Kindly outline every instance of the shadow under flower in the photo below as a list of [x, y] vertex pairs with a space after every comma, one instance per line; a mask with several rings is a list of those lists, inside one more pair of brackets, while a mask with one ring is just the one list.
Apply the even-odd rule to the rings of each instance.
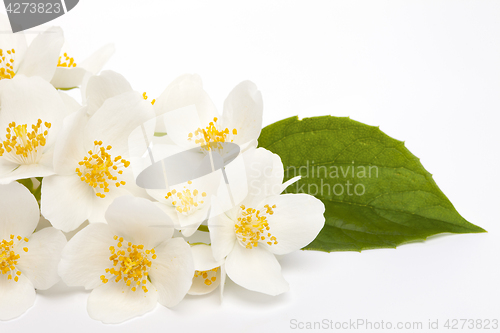
[[87, 291], [84, 287], [70, 287], [66, 285], [63, 281], [59, 281], [59, 282], [50, 288], [46, 290], [37, 290], [37, 295], [42, 297], [53, 298], [64, 298], [69, 295], [78, 293], [80, 294], [84, 293], [89, 294], [91, 290]]

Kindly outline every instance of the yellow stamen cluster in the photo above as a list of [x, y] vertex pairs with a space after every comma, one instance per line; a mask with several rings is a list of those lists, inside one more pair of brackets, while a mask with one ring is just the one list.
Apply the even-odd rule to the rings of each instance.
[[[179, 213], [183, 213], [187, 214], [198, 207], [199, 205], [204, 203], [204, 201], [199, 199], [206, 197], [206, 192], [201, 193], [196, 189], [192, 191], [184, 186], [184, 190], [180, 191], [176, 191], [175, 188], [164, 197], [168, 200], [172, 200], [171, 203], [176, 209]], [[188, 183], [190, 185], [193, 183], [189, 180]]]
[[214, 282], [218, 279], [217, 278], [216, 275], [219, 268], [220, 267], [217, 267], [207, 271], [200, 271], [196, 270], [194, 276], [194, 278], [196, 278], [200, 277], [204, 279], [204, 284], [208, 286], [209, 286]]
[[[88, 151], [89, 157], [85, 156], [83, 160], [79, 162], [80, 167], [75, 169], [81, 180], [93, 187], [97, 197], [104, 198], [106, 193], [109, 192], [109, 185], [108, 181], [115, 182], [116, 188], [127, 183], [124, 181], [119, 181], [115, 173], [122, 175], [123, 170], [117, 170], [122, 167], [126, 168], [131, 164], [120, 156], [114, 158], [107, 152], [113, 148], [109, 144], [106, 148], [102, 146], [102, 141], [94, 141], [94, 149]], [[98, 192], [100, 191], [105, 193]]]
[[[213, 120], [205, 129], [199, 128], [193, 133], [188, 133], [188, 140], [190, 141], [194, 139], [196, 144], [198, 144], [204, 149], [208, 151], [211, 150], [211, 146], [218, 149], [222, 149], [222, 145], [219, 143], [227, 142], [228, 136], [231, 133], [228, 128], [223, 129], [222, 131], [217, 129], [216, 124], [218, 119], [214, 116]], [[233, 135], [237, 135], [237, 130], [233, 129], [231, 132]], [[234, 140], [230, 140], [231, 143]]]
[[15, 76], [14, 67], [13, 68], [14, 62], [15, 49], [8, 50], [4, 53], [3, 49], [0, 49], [0, 80], [3, 79], [11, 79]]
[[[78, 65], [75, 63], [73, 58], [68, 56], [67, 53], [64, 53], [64, 55], [59, 57], [57, 66], [60, 67], [69, 67], [67, 68], [75, 67]], [[63, 62], [61, 61], [63, 57], [65, 58], [64, 59]]]
[[31, 131], [28, 131], [28, 124], [18, 125], [14, 122], [10, 123], [7, 128], [6, 140], [3, 140], [0, 144], [0, 156], [3, 156], [4, 152], [10, 153], [13, 159], [23, 164], [36, 163], [38, 159], [38, 150], [46, 145], [46, 139], [48, 135], [48, 130], [51, 126], [51, 123], [46, 122], [43, 124], [40, 118], [37, 123], [31, 126]]
[[[144, 100], [148, 100], [148, 96], [147, 96], [146, 92], [143, 92], [143, 95], [142, 95], [144, 99]], [[151, 102], [152, 105], [154, 105], [156, 101], [154, 98]]]
[[114, 236], [114, 240], [117, 241], [117, 245], [109, 248], [111, 255], [108, 259], [113, 263], [113, 267], [105, 270], [106, 274], [99, 277], [103, 283], [108, 283], [109, 278], [113, 280], [117, 283], [121, 280], [135, 292], [138, 288], [143, 290], [146, 294], [148, 291], [146, 285], [148, 277], [148, 271], [152, 265], [152, 260], [156, 259], [155, 249], [145, 250], [143, 245], [135, 245], [129, 242], [125, 246], [123, 237]]
[[273, 208], [276, 208], [276, 205], [270, 206], [265, 204], [266, 211], [262, 213], [258, 210], [251, 208], [247, 208], [243, 205], [239, 207], [243, 210], [240, 214], [235, 225], [235, 231], [239, 240], [246, 248], [251, 249], [258, 246], [258, 242], [265, 242], [269, 245], [278, 244], [276, 237], [271, 235], [269, 226], [266, 215], [273, 215], [274, 213]]
[[[8, 274], [8, 280], [13, 280], [17, 283], [21, 274], [21, 273], [16, 267], [20, 258], [20, 255], [15, 253], [13, 250], [14, 244], [14, 240], [16, 237], [18, 241], [22, 241], [24, 239], [20, 236], [15, 237], [14, 235], [10, 235], [10, 240], [2, 240], [0, 243], [0, 274]], [[23, 250], [28, 253], [28, 248], [24, 246]], [[24, 238], [25, 243], [29, 241], [28, 238]]]

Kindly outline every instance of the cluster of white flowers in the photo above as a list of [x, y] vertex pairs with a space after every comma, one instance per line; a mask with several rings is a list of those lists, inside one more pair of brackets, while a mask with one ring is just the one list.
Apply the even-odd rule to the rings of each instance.
[[[50, 289], [60, 278], [69, 286], [82, 286], [92, 291], [88, 299], [88, 312], [91, 318], [107, 323], [118, 323], [150, 311], [159, 303], [167, 307], [176, 306], [186, 294], [201, 295], [219, 289], [222, 295], [226, 275], [237, 284], [247, 289], [272, 295], [283, 293], [289, 289], [275, 255], [283, 255], [300, 249], [313, 241], [324, 225], [324, 205], [317, 199], [307, 194], [281, 194], [294, 179], [283, 185], [284, 171], [280, 157], [256, 145], [262, 126], [263, 107], [261, 94], [253, 83], [246, 81], [236, 86], [225, 101], [222, 116], [218, 113], [197, 75], [184, 75], [173, 81], [157, 100], [148, 101], [146, 94], [134, 91], [124, 77], [112, 71], [98, 73], [114, 49], [107, 45], [80, 66], [61, 49], [64, 41], [61, 28], [51, 28], [37, 36], [28, 47], [22, 34], [0, 34], [0, 232], [0, 320], [8, 320], [19, 316], [34, 304], [35, 289]], [[82, 94], [82, 106], [66, 94], [63, 89], [80, 86]], [[18, 180], [41, 181], [39, 189], [30, 191]], [[34, 233], [41, 215], [53, 225]], [[64, 232], [74, 231], [86, 221], [90, 222], [67, 242]], [[206, 243], [191, 241], [197, 234], [210, 235]], [[42, 190], [39, 203], [33, 193]]]

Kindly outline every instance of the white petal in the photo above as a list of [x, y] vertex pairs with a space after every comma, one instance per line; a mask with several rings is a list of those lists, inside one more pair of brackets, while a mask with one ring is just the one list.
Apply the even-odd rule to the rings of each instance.
[[102, 141], [104, 146], [111, 145], [113, 148], [108, 152], [114, 156], [120, 155], [125, 158], [129, 155], [128, 149], [128, 137], [131, 132], [143, 123], [150, 119], [154, 118], [154, 110], [152, 105], [143, 99], [141, 95], [135, 92], [129, 92], [107, 99], [104, 103], [89, 120], [85, 129], [84, 136], [84, 146], [87, 150], [91, 150], [94, 146], [94, 141]]
[[78, 111], [82, 106], [72, 97], [63, 91], [58, 91], [61, 98], [66, 108], [68, 115], [72, 114]]
[[[153, 145], [175, 145], [175, 144], [167, 134], [160, 136], [154, 136], [152, 141]], [[169, 156], [168, 154], [167, 156]]]
[[44, 177], [49, 176], [54, 174], [53, 168], [40, 164], [28, 164], [26, 165], [20, 165], [13, 170], [7, 173], [0, 174], [0, 184], [6, 184], [10, 183], [15, 180], [36, 177]]
[[247, 289], [271, 295], [277, 295], [289, 290], [289, 285], [284, 279], [281, 272], [281, 267], [274, 255], [261, 247], [255, 247], [251, 249], [247, 249], [236, 243], [233, 249], [226, 259], [225, 269], [230, 279], [241, 286]]
[[[175, 190], [176, 192], [167, 204], [171, 207], [174, 207], [171, 200], [176, 201], [178, 209], [182, 209], [184, 207], [180, 205], [181, 198], [177, 196], [184, 194], [185, 196], [188, 190], [193, 200], [193, 205], [188, 204], [186, 208], [192, 209], [187, 213], [177, 212], [177, 219], [182, 230], [184, 236], [188, 237], [192, 235], [201, 224], [207, 219], [210, 208], [212, 195], [215, 195], [220, 182], [219, 180], [220, 175], [216, 173], [211, 173], [201, 177], [169, 187], [168, 192], [172, 192]], [[193, 196], [196, 191], [198, 192], [197, 196]], [[196, 201], [197, 206], [193, 207]]]
[[38, 76], [47, 81], [51, 81], [58, 63], [59, 56], [64, 40], [62, 29], [58, 27], [51, 27], [36, 37], [29, 46], [22, 62], [19, 67], [18, 74], [23, 74], [27, 76]]
[[236, 241], [236, 236], [234, 228], [235, 222], [227, 217], [225, 214], [221, 214], [210, 218], [208, 222], [208, 226], [210, 231], [211, 246], [213, 253], [214, 259], [218, 261], [223, 259], [230, 253], [233, 248]]
[[[183, 176], [177, 170], [181, 171], [182, 167], [189, 161], [195, 163], [202, 160], [201, 154], [186, 151], [182, 148], [176, 145], [159, 143], [159, 139], [167, 142], [171, 140], [166, 136], [160, 137], [162, 138], [153, 137], [153, 144], [152, 148], [153, 160], [157, 162], [162, 161], [162, 168], [165, 168], [164, 176], [161, 180], [163, 189], [151, 189], [148, 187], [149, 181], [156, 183], [158, 181], [155, 177], [141, 180], [140, 184], [146, 187], [146, 190], [149, 195], [158, 201], [167, 204], [165, 197], [169, 187], [168, 183], [169, 181], [167, 173], [167, 168], [170, 173], [174, 174], [180, 178]], [[169, 163], [169, 160], [161, 161], [169, 157], [184, 152], [183, 157], [184, 155], [182, 166], [177, 166], [173, 163]], [[150, 158], [144, 162], [145, 165], [140, 172], [152, 165]], [[159, 186], [155, 187], [159, 188]]]
[[100, 71], [114, 53], [115, 52], [115, 48], [113, 44], [107, 44], [102, 47], [95, 52], [81, 63], [76, 66], [81, 67], [95, 75]]
[[159, 202], [164, 205], [169, 206], [168, 208], [172, 210], [172, 213], [175, 213], [175, 209], [173, 206], [169, 205], [167, 200], [165, 198], [165, 194], [166, 190], [164, 189], [158, 189], [150, 190], [152, 189], [147, 189], [147, 192], [151, 197]]
[[276, 237], [278, 244], [274, 244], [270, 246], [265, 243], [258, 243], [263, 246], [273, 253], [280, 255], [289, 253], [302, 248], [313, 241], [324, 226], [325, 219], [323, 214], [325, 209], [324, 205], [321, 201], [310, 195], [304, 194], [286, 194], [277, 196], [266, 198], [265, 202], [257, 209], [263, 209], [264, 203], [271, 206], [276, 205], [273, 215], [267, 215], [267, 218], [272, 236]]
[[248, 194], [243, 203], [246, 206], [254, 208], [255, 205], [260, 203], [265, 197], [273, 195], [279, 195], [282, 191], [282, 184], [284, 173], [283, 165], [279, 156], [263, 148], [248, 150], [243, 155], [245, 162], [245, 168], [248, 184]]
[[[95, 52], [88, 58], [82, 62], [76, 67], [83, 68], [86, 72], [86, 73], [82, 80], [80, 88], [81, 92], [82, 100], [84, 102], [86, 101], [87, 93], [86, 93], [89, 80], [91, 76], [97, 74], [107, 62], [114, 52], [115, 48], [113, 44], [107, 44], [100, 49]], [[95, 113], [95, 109], [91, 109], [92, 113], [91, 114]]]
[[217, 288], [222, 282], [223, 285], [225, 278], [225, 271], [223, 271], [221, 266], [223, 266], [224, 260], [216, 261], [213, 257], [211, 247], [208, 245], [203, 244], [199, 244], [191, 247], [193, 255], [194, 263], [195, 270], [200, 271], [208, 271], [218, 267], [218, 269], [215, 276], [216, 280], [209, 285], [206, 284], [203, 276], [193, 277], [193, 283], [188, 293], [188, 294], [193, 295], [202, 295], [207, 294], [211, 292]]
[[0, 320], [9, 320], [20, 316], [33, 306], [36, 295], [35, 290], [31, 282], [23, 275], [19, 276], [18, 283], [13, 280], [8, 280], [6, 274], [0, 274]]
[[162, 242], [172, 237], [174, 230], [172, 224], [169, 220], [168, 216], [151, 201], [141, 198], [137, 198], [130, 196], [123, 196], [116, 199], [109, 207], [105, 214], [106, 220], [115, 234], [137, 245], [142, 244], [145, 248], [150, 249], [155, 247]]
[[[196, 148], [200, 147], [200, 144], [196, 143], [194, 138], [189, 141], [189, 135], [194, 133], [199, 128], [204, 128], [208, 126], [208, 122], [204, 127], [200, 119], [199, 113], [194, 104], [170, 111], [158, 117], [158, 124], [165, 123], [165, 130], [168, 134], [170, 139], [177, 145], [186, 149]], [[156, 131], [159, 131], [157, 127]]]
[[43, 179], [42, 185], [41, 208], [43, 216], [51, 222], [54, 227], [63, 231], [68, 232], [74, 230], [86, 220], [90, 216], [92, 209], [92, 201], [95, 194], [92, 188], [86, 183], [80, 180], [80, 178], [75, 174], [71, 176], [63, 176], [55, 175]]
[[126, 92], [131, 92], [132, 88], [128, 81], [120, 74], [112, 71], [104, 71], [98, 76], [91, 76], [87, 84], [86, 91], [86, 95], [88, 108], [87, 112], [91, 115], [95, 113], [102, 105], [106, 99], [119, 95]]
[[[58, 88], [69, 88], [82, 85], [82, 92], [86, 92], [89, 78], [99, 72], [113, 54], [115, 52], [115, 48], [113, 44], [107, 44], [95, 52], [88, 58], [81, 62], [78, 62], [77, 66], [73, 68], [64, 68], [58, 67], [51, 83]], [[66, 74], [66, 77], [57, 77], [62, 74]], [[60, 73], [59, 69], [64, 69]], [[87, 96], [83, 93], [83, 97]], [[95, 109], [91, 110], [95, 112]]]
[[74, 88], [80, 86], [87, 72], [86, 70], [80, 67], [70, 67], [72, 68], [64, 67], [56, 67], [54, 74], [50, 82], [55, 88], [64, 89]]
[[[151, 199], [151, 197], [143, 187], [138, 186], [136, 181], [136, 177], [134, 173], [134, 165], [132, 164], [136, 161], [130, 157], [129, 159], [131, 163], [128, 168], [122, 168], [123, 173], [121, 175], [117, 175], [120, 181], [125, 181], [125, 185], [121, 185], [118, 189], [123, 189], [134, 196], [149, 199]], [[110, 183], [114, 186], [114, 189], [116, 189], [114, 182]], [[130, 147], [130, 151], [134, 148]], [[110, 188], [110, 192], [112, 191]]]
[[6, 177], [17, 168], [19, 167], [19, 164], [11, 162], [4, 157], [0, 157], [0, 184], [5, 183], [10, 183], [7, 181], [2, 181], [2, 178]]
[[17, 73], [19, 65], [21, 64], [27, 49], [27, 43], [25, 35], [21, 32], [15, 33], [6, 33], [12, 30], [11, 28], [9, 20], [7, 16], [3, 14], [0, 14], [0, 31], [5, 32], [0, 34], [0, 49], [5, 50], [3, 51], [14, 49], [15, 51], [14, 72]]
[[[218, 117], [217, 111], [213, 103], [208, 95], [203, 88], [201, 78], [195, 74], [186, 74], [177, 78], [170, 84], [155, 102], [155, 110], [157, 115], [161, 115], [174, 110], [193, 105], [197, 111], [197, 115], [201, 124], [208, 124], [214, 117]], [[164, 128], [159, 121], [157, 131], [162, 132], [170, 132]], [[199, 127], [195, 127], [193, 131]]]
[[152, 311], [156, 307], [158, 300], [158, 294], [148, 281], [146, 285], [149, 292], [145, 293], [141, 290], [133, 292], [122, 280], [118, 283], [111, 281], [93, 290], [88, 299], [87, 308], [90, 317], [95, 320], [98, 320], [106, 324], [117, 324]]
[[205, 205], [203, 208], [199, 209], [195, 212], [187, 216], [184, 215], [177, 212], [178, 220], [183, 237], [190, 237], [195, 233], [202, 223], [206, 221], [209, 215], [210, 205]]
[[[205, 278], [201, 275], [193, 278], [191, 287], [188, 293], [190, 295], [204, 295], [209, 293], [216, 289], [220, 284], [221, 282], [221, 270], [217, 268], [217, 272], [215, 274], [215, 281], [212, 281], [210, 285], [205, 284]], [[211, 278], [210, 274], [207, 278]]]
[[84, 76], [82, 80], [82, 83], [79, 88], [81, 97], [82, 105], [86, 105], [87, 103], [87, 95], [86, 90], [87, 92], [87, 87], [89, 80], [92, 76], [92, 74], [91, 73], [87, 71]]
[[98, 223], [89, 225], [76, 234], [67, 244], [62, 253], [62, 258], [60, 262], [58, 270], [59, 274], [65, 283], [69, 286], [83, 286], [87, 289], [95, 289], [103, 284], [99, 277], [105, 274], [105, 269], [113, 267], [113, 262], [109, 261], [110, 253], [109, 247], [116, 244], [113, 238], [113, 234], [108, 225], [101, 223]]
[[262, 128], [263, 103], [261, 94], [258, 90], [255, 84], [249, 81], [243, 81], [234, 88], [224, 102], [224, 110], [222, 120], [223, 128], [229, 128], [231, 134], [233, 129], [237, 129], [237, 134], [231, 137], [235, 143], [242, 145], [252, 141], [258, 139]]
[[130, 162], [130, 168], [132, 180], [131, 184], [137, 185], [144, 189], [149, 188], [138, 179], [138, 178], [144, 170], [152, 165], [156, 160], [150, 156], [155, 153], [152, 144], [154, 137], [154, 130], [156, 122], [156, 117], [141, 124], [129, 133], [128, 138], [128, 150], [129, 154], [128, 159]]
[[255, 139], [243, 144], [239, 144], [239, 148], [241, 152], [245, 152], [245, 151], [257, 148], [258, 144], [258, 140]]
[[55, 141], [64, 118], [68, 115], [68, 111], [57, 90], [48, 83], [38, 77], [28, 77], [21, 75], [17, 75], [13, 80], [0, 80], [0, 98], [1, 102], [0, 123], [0, 135], [3, 135], [10, 122], [14, 121], [18, 124], [27, 124], [29, 128], [40, 119], [44, 122], [51, 122], [51, 127], [48, 131], [47, 142], [45, 148], [50, 147]]
[[219, 214], [224, 211], [229, 217], [233, 217], [232, 212], [235, 208], [239, 208], [240, 204], [249, 196], [249, 190], [247, 178], [247, 172], [245, 162], [242, 154], [241, 154], [228, 164], [223, 170], [221, 168], [220, 172], [224, 171], [226, 173], [221, 177], [221, 181], [217, 195], [217, 206], [212, 205], [212, 212], [215, 214]]
[[25, 237], [29, 237], [35, 229], [38, 223], [40, 215], [38, 204], [35, 198], [26, 187], [16, 182], [6, 185], [0, 185], [0, 241], [9, 239], [10, 235]]
[[203, 244], [199, 244], [191, 247], [192, 252], [194, 261], [194, 269], [200, 271], [204, 271], [209, 270], [221, 266], [224, 262], [224, 260], [215, 260], [213, 256], [212, 250], [210, 245]]
[[153, 202], [155, 205], [157, 207], [163, 211], [170, 219], [173, 223], [174, 229], [179, 230], [180, 228], [180, 226], [177, 219], [178, 216], [175, 210], [172, 206], [169, 206], [164, 203], [157, 202]]
[[[22, 242], [17, 244], [15, 252], [20, 254], [20, 258], [17, 267], [32, 283], [35, 288], [41, 290], [45, 290], [51, 287], [58, 282], [60, 278], [58, 274], [58, 267], [61, 257], [62, 251], [67, 242], [66, 238], [62, 232], [56, 229], [49, 227], [41, 230], [29, 237], [29, 242]], [[28, 253], [22, 250], [23, 247], [28, 247]]]
[[86, 125], [89, 117], [84, 107], [78, 111], [70, 115], [65, 118], [57, 142], [54, 148], [54, 162], [53, 160], [54, 170], [60, 175], [74, 175], [78, 166], [78, 162], [82, 161], [87, 155], [87, 151], [85, 150], [83, 145], [84, 131]]
[[[55, 173], [53, 170], [53, 164], [54, 146], [52, 146], [45, 149], [44, 150], [42, 155], [39, 161], [38, 160], [38, 165], [45, 167], [48, 171], [49, 169], [51, 173], [47, 174], [46, 176], [50, 175]], [[34, 177], [29, 177], [32, 178], [36, 178]], [[41, 176], [44, 177], [46, 177], [45, 176]]]
[[220, 287], [219, 291], [220, 293], [220, 300], [222, 303], [223, 297], [223, 295], [225, 286], [225, 282], [227, 274], [226, 272], [225, 265], [224, 263], [220, 268], [221, 274], [220, 283]]
[[161, 304], [167, 307], [172, 307], [178, 304], [184, 297], [190, 288], [194, 274], [194, 266], [193, 259], [190, 247], [182, 238], [174, 238], [161, 244], [155, 248], [157, 259], [153, 260], [153, 264], [150, 271], [151, 280], [158, 292], [160, 305]]
[[179, 229], [181, 232], [183, 237], [190, 237], [195, 234], [198, 229], [199, 226], [191, 226], [187, 227], [179, 228]]
[[105, 214], [107, 210], [114, 200], [122, 196], [130, 196], [131, 194], [121, 186], [118, 188], [114, 187], [110, 187], [110, 192], [106, 193], [104, 198], [98, 197], [94, 194], [92, 197], [92, 210], [90, 216], [88, 217], [89, 223], [101, 223], [106, 221]]

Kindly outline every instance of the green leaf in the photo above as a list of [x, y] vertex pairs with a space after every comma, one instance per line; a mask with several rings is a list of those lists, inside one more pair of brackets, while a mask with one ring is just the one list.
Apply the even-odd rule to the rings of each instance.
[[38, 179], [40, 183], [37, 189], [33, 190], [32, 192], [36, 199], [40, 204], [41, 200], [41, 196], [42, 184], [43, 178], [41, 177], [37, 177], [37, 181]]
[[31, 192], [33, 192], [33, 182], [30, 177], [25, 179], [20, 179], [16, 181], [18, 182], [25, 186]]
[[200, 225], [197, 230], [204, 232], [209, 232], [208, 226], [204, 225]]
[[345, 118], [325, 116], [300, 120], [296, 117], [285, 119], [264, 128], [259, 138], [259, 146], [280, 155], [285, 168], [285, 181], [300, 174], [303, 179], [287, 188], [287, 193], [308, 193], [320, 199], [325, 205], [325, 226], [315, 240], [303, 249], [326, 251], [357, 251], [379, 248], [394, 248], [401, 244], [418, 240], [425, 240], [428, 236], [441, 233], [477, 233], [486, 231], [466, 221], [456, 210], [415, 156], [401, 142], [386, 135], [377, 127], [370, 126]]

